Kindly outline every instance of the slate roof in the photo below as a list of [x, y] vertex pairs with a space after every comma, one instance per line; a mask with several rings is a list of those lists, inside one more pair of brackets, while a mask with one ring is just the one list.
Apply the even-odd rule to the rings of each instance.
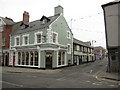
[[13, 25], [15, 22], [11, 19], [6, 17], [6, 18], [0, 17], [1, 18], [2, 18], [2, 19], [5, 23], [7, 25]]
[[[56, 14], [58, 15], [51, 16], [46, 18], [50, 19], [50, 21], [44, 24], [43, 25], [41, 19], [31, 22], [27, 23], [22, 22], [22, 21], [18, 23], [17, 24], [15, 28], [13, 28], [13, 32], [10, 34], [13, 35], [24, 33], [26, 32], [35, 30], [49, 27], [49, 25], [57, 19], [60, 15], [61, 14]], [[28, 26], [27, 28], [23, 29], [21, 29], [21, 24], [24, 24]]]
[[73, 38], [73, 43], [82, 45], [87, 47], [91, 47], [91, 48], [93, 47], [89, 45], [84, 42], [79, 40], [75, 38]]

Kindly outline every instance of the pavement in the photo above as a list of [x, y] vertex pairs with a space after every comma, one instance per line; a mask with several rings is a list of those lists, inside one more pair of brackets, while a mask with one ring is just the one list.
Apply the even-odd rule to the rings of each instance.
[[44, 70], [40, 69], [28, 68], [14, 67], [7, 67], [3, 66], [5, 67], [1, 67], [0, 68], [2, 68], [2, 72], [6, 72], [15, 73], [47, 73], [51, 74], [49, 73], [53, 74], [51, 73], [57, 73], [62, 71], [59, 69], [54, 69], [56, 70], [50, 69]]
[[107, 67], [108, 66], [104, 67], [99, 71], [95, 74], [94, 75], [94, 76], [96, 79], [101, 81], [102, 80], [103, 80], [114, 83], [118, 84], [120, 87], [120, 73], [116, 72], [108, 72], [106, 71]]

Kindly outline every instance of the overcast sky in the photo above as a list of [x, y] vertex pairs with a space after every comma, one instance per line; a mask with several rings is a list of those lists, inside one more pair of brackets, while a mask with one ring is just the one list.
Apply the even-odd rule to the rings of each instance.
[[[112, 1], [114, 0], [0, 0], [0, 16], [4, 17], [8, 16], [7, 17], [11, 18], [16, 22], [21, 21], [23, 16], [22, 16], [24, 11], [25, 11], [29, 12], [30, 16], [30, 21], [32, 21], [40, 19], [43, 15], [47, 16], [51, 16], [54, 15], [54, 7], [58, 6], [56, 5], [61, 5], [64, 9], [64, 16], [69, 25], [73, 32], [75, 38], [76, 38], [83, 41], [90, 41], [94, 40], [97, 42], [93, 44], [95, 45], [93, 46], [101, 46], [106, 47], [105, 35], [104, 22], [103, 11], [101, 7], [101, 5]], [[72, 18], [72, 22], [71, 24], [71, 20]]]

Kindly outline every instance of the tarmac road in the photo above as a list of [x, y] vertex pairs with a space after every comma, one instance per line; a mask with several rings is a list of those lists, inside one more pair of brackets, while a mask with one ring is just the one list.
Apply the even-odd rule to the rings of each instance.
[[2, 76], [2, 88], [118, 88], [118, 83], [117, 81], [113, 82], [111, 82], [107, 80], [99, 78], [99, 75], [104, 72], [106, 71], [107, 63], [107, 59], [103, 59], [105, 60], [97, 60], [97, 61], [84, 64], [77, 66], [68, 67], [59, 69], [51, 70], [40, 70], [25, 68], [7, 67], [3, 67]]

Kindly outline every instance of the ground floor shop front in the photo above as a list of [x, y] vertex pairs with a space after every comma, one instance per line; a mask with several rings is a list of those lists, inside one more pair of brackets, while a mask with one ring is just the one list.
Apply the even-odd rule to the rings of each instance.
[[43, 49], [38, 48], [36, 49], [21, 49], [11, 50], [10, 52], [10, 56], [9, 65], [12, 66], [18, 66], [29, 67], [44, 68], [42, 69], [53, 68], [57, 68], [65, 66], [69, 65], [68, 64], [68, 60], [72, 60], [71, 56], [73, 55], [68, 55], [67, 52], [67, 50], [63, 49], [53, 49], [51, 48], [47, 49], [49, 48]]

